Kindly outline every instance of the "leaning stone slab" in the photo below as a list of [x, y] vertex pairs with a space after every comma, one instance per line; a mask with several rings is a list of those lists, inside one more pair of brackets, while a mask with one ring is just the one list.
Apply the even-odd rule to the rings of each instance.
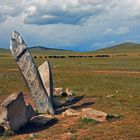
[[31, 115], [26, 115], [29, 114], [27, 108], [26, 104], [24, 100], [24, 97], [22, 92], [18, 92], [20, 93], [16, 93], [12, 94], [5, 99], [2, 103], [1, 105], [0, 124], [7, 128], [8, 127], [14, 131], [18, 131], [20, 127], [24, 126], [28, 121], [31, 118], [29, 117], [34, 117]]
[[14, 31], [16, 32], [12, 32], [11, 37], [10, 44], [10, 48], [13, 56], [20, 70], [30, 91], [34, 101], [35, 101], [36, 107], [38, 109], [39, 113], [45, 113], [49, 112], [50, 114], [54, 114], [54, 110], [50, 100], [47, 94], [47, 91], [46, 91], [41, 79], [40, 75], [36, 66], [26, 45], [24, 41], [18, 32]]
[[50, 64], [48, 61], [46, 61], [41, 65], [40, 65], [38, 69], [42, 80], [44, 86], [47, 91], [47, 92], [52, 104], [53, 104], [53, 78], [51, 69]]

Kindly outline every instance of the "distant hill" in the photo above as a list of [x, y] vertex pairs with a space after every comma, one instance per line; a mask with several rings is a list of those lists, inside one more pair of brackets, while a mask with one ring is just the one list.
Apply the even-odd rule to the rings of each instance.
[[140, 53], [140, 44], [133, 43], [127, 42], [125, 43], [124, 43], [113, 46], [107, 48], [99, 49], [101, 50], [91, 51], [91, 53], [102, 54], [106, 54], [121, 53]]
[[[125, 43], [124, 43], [113, 46], [106, 48], [105, 48], [98, 50], [87, 52], [76, 52], [74, 51], [61, 49], [47, 48], [41, 46], [37, 46], [31, 47], [29, 49], [32, 54], [32, 55], [37, 56], [54, 55], [77, 55], [84, 54], [82, 55], [87, 54], [122, 54], [129, 53], [136, 54], [140, 54], [140, 44], [133, 43], [127, 42]], [[0, 56], [11, 56], [11, 53], [9, 49], [0, 48]]]
[[59, 49], [51, 48], [47, 48], [40, 46], [36, 46], [34, 47], [30, 47], [30, 52], [34, 55], [64, 55], [71, 54], [75, 54], [76, 52], [69, 50]]
[[[50, 48], [46, 48], [41, 46], [33, 46], [35, 47], [30, 47], [29, 49], [31, 53], [31, 54], [35, 56], [35, 55], [37, 56], [41, 55], [40, 56], [44, 55], [42, 56], [49, 55], [67, 55], [78, 54], [78, 52], [73, 51], [69, 50], [59, 49]], [[7, 56], [11, 56], [11, 53], [9, 49], [0, 48], [0, 56], [4, 56], [2, 57]]]
[[[63, 49], [50, 48], [48, 48], [41, 46], [35, 46], [33, 47], [28, 48], [31, 50], [36, 50], [34, 51], [38, 50], [36, 51], [41, 50], [50, 50], [63, 51], [67, 51]], [[72, 50], [67, 50], [70, 51]]]

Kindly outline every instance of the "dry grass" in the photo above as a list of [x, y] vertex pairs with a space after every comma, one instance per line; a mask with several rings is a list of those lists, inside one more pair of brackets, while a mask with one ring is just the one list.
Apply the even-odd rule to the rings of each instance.
[[[106, 58], [77, 59], [50, 59], [54, 77], [54, 83], [55, 87], [59, 87], [70, 88], [76, 93], [88, 96], [80, 102], [89, 102], [96, 98], [95, 104], [91, 105], [96, 109], [104, 111], [108, 113], [112, 113], [117, 114], [123, 116], [122, 118], [116, 121], [96, 124], [94, 123], [86, 123], [82, 121], [77, 117], [65, 117], [57, 116], [59, 119], [58, 123], [47, 129], [45, 129], [36, 133], [35, 139], [69, 139], [73, 140], [77, 139], [82, 140], [90, 140], [94, 139], [101, 140], [140, 140], [140, 121], [139, 117], [140, 113], [140, 75], [135, 74], [119, 73], [97, 73], [96, 70], [127, 71], [133, 71], [140, 72], [140, 57], [138, 56], [132, 57]], [[0, 102], [2, 102], [5, 97], [11, 93], [18, 90], [26, 92], [28, 91], [18, 70], [13, 60], [9, 57], [0, 57]], [[25, 134], [12, 137], [9, 139], [31, 139], [28, 134]], [[46, 59], [37, 59], [36, 61], [37, 65], [41, 64]], [[73, 133], [69, 137], [69, 133]], [[57, 68], [53, 67], [57, 65]]]

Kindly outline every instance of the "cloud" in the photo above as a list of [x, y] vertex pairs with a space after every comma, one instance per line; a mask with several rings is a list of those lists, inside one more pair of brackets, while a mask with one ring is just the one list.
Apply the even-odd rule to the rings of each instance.
[[0, 3], [0, 23], [4, 22], [5, 21], [6, 21], [9, 16], [12, 17], [14, 17], [22, 13], [21, 12], [22, 10], [20, 9], [22, 8], [15, 4], [14, 6], [13, 4], [13, 6], [8, 3], [7, 4], [2, 1]]
[[102, 42], [96, 42], [92, 44], [89, 48], [89, 50], [93, 50], [97, 48], [99, 49], [102, 48], [109, 46], [108, 47], [115, 45], [117, 43], [114, 41], [104, 41]]
[[[139, 36], [140, 28], [139, 24], [140, 20], [140, 0], [21, 0], [4, 0], [0, 0], [0, 32], [1, 44], [2, 44], [8, 44], [7, 40], [11, 31], [18, 30], [22, 34], [29, 46], [36, 45], [40, 45], [50, 47], [71, 49], [71, 48], [88, 50], [92, 45], [92, 49], [110, 45], [110, 42], [114, 41], [115, 43], [119, 42], [124, 42], [127, 40], [134, 40], [139, 41]], [[9, 45], [2, 45], [7, 46]]]
[[68, 24], [77, 25], [85, 22], [92, 17], [96, 17], [100, 15], [104, 15], [105, 13], [109, 15], [113, 14], [119, 18], [125, 19], [134, 18], [140, 17], [140, 4], [139, 0], [111, 0], [106, 0], [106, 2], [103, 0], [29, 0], [15, 0], [14, 2], [11, 0], [1, 0], [0, 3], [0, 21], [2, 22], [6, 20], [8, 16], [13, 17], [17, 16], [18, 15], [22, 16], [24, 23], [27, 24], [45, 25], [52, 24]]
[[116, 29], [109, 28], [102, 34], [106, 35], [122, 35], [128, 33], [129, 31], [128, 27], [120, 27]]
[[[99, 15], [105, 14], [105, 13], [109, 15], [113, 14], [118, 17], [117, 18], [121, 19], [130, 18], [135, 18], [140, 17], [140, 4], [139, 0], [110, 0], [105, 0], [107, 1], [101, 0], [52, 0], [46, 0], [38, 1], [40, 0], [37, 0], [29, 2], [26, 3], [26, 7], [24, 10], [25, 14], [24, 19], [24, 23], [27, 24], [47, 25], [48, 24], [61, 24], [59, 23], [67, 24], [71, 24], [75, 25], [83, 23], [87, 21], [90, 17], [94, 17], [94, 18]], [[34, 7], [33, 9], [31, 8]]]
[[67, 24], [78, 24], [82, 23], [88, 19], [89, 17], [98, 15], [100, 13], [106, 10], [106, 4], [102, 2], [104, 1], [102, 0], [97, 1], [89, 0], [56, 0], [49, 0], [51, 1], [47, 1], [45, 5], [39, 4], [34, 4], [26, 8], [24, 22], [26, 24], [39, 24], [43, 25], [48, 24], [56, 24], [60, 23]]
[[128, 33], [129, 31], [128, 27], [120, 27], [114, 31], [114, 34], [117, 35], [122, 35]]
[[6, 20], [6, 16], [4, 14], [0, 13], [0, 23], [4, 22]]

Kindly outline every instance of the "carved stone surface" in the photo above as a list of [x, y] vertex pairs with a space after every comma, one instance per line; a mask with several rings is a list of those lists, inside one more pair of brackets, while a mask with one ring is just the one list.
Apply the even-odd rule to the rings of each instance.
[[49, 96], [52, 103], [53, 105], [53, 80], [52, 73], [50, 65], [48, 61], [46, 61], [41, 65], [40, 65], [38, 69], [43, 83], [46, 90], [47, 90], [48, 96]]
[[9, 126], [13, 131], [18, 131], [20, 127], [21, 127], [26, 124], [31, 117], [33, 117], [33, 115], [26, 115], [30, 113], [28, 112], [26, 104], [24, 100], [23, 93], [19, 92], [20, 93], [16, 93], [12, 94], [9, 96], [2, 102], [1, 106], [1, 110], [0, 119], [1, 117], [0, 124], [3, 125], [5, 127]]
[[35, 101], [36, 107], [40, 113], [45, 113], [49, 111], [50, 114], [54, 114], [54, 112], [53, 107], [45, 89], [41, 79], [40, 75], [36, 66], [26, 45], [23, 40], [19, 33], [15, 32], [12, 32], [10, 43], [10, 48], [13, 56], [23, 76], [30, 91], [34, 101]]

